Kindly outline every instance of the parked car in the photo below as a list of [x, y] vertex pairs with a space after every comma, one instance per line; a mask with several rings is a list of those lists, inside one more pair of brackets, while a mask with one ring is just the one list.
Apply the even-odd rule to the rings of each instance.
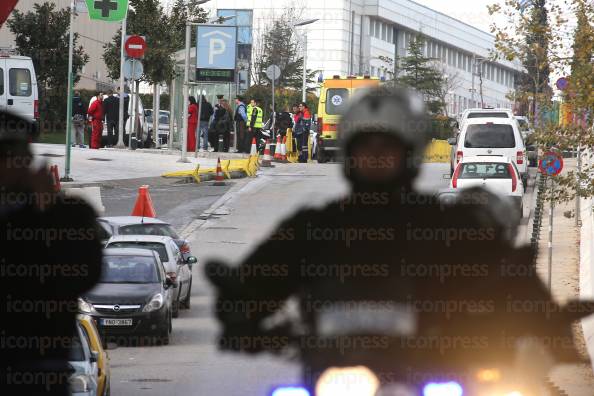
[[110, 396], [110, 380], [111, 376], [109, 356], [102, 343], [99, 332], [96, 326], [95, 321], [90, 315], [78, 315], [77, 318], [83, 332], [89, 342], [92, 351], [97, 352], [98, 379], [97, 394], [99, 396]]
[[156, 218], [143, 217], [139, 216], [115, 216], [111, 217], [100, 217], [98, 220], [102, 227], [110, 236], [125, 235], [155, 235], [168, 236], [174, 239], [185, 260], [191, 256], [190, 246], [187, 240], [180, 238], [170, 224]]
[[99, 352], [93, 350], [91, 346], [90, 341], [83, 329], [81, 324], [76, 322], [76, 332], [70, 343], [70, 351], [69, 363], [73, 370], [73, 372], [69, 378], [69, 385], [72, 396], [99, 396], [98, 391], [98, 366]]
[[165, 275], [164, 267], [159, 255], [154, 250], [140, 249], [125, 249], [109, 248], [104, 250], [102, 274], [98, 284], [79, 299], [79, 311], [94, 318], [102, 335], [106, 337], [122, 335], [151, 335], [164, 344], [168, 344], [172, 326], [172, 299], [171, 295], [174, 285], [174, 281]]
[[493, 118], [478, 118], [476, 119], [468, 119], [464, 124], [461, 131], [456, 140], [450, 139], [447, 141], [456, 147], [455, 153], [455, 157], [451, 159], [451, 169], [455, 170], [457, 164], [466, 156], [480, 156], [489, 155], [506, 157], [511, 159], [516, 165], [521, 175], [522, 182], [526, 185], [528, 178], [528, 171], [526, 153], [526, 148], [520, 133], [517, 121], [515, 119]]
[[462, 189], [476, 187], [481, 187], [501, 196], [507, 197], [511, 201], [521, 217], [523, 216], [523, 204], [524, 188], [519, 171], [514, 161], [502, 156], [477, 156], [473, 157], [465, 157], [458, 163], [450, 183], [450, 189]]
[[192, 275], [191, 266], [198, 261], [192, 255], [186, 260], [184, 260], [177, 246], [171, 237], [165, 236], [143, 235], [121, 235], [112, 237], [107, 243], [106, 248], [133, 248], [148, 249], [157, 252], [166, 272], [167, 276], [178, 285], [174, 292], [172, 298], [172, 316], [177, 317], [179, 313], [179, 307], [190, 308], [192, 280]]
[[39, 117], [39, 99], [38, 88], [35, 69], [31, 58], [26, 56], [18, 56], [14, 50], [0, 49], [0, 112], [6, 112], [33, 124], [36, 127], [32, 130], [36, 135], [37, 129], [37, 124]]
[[160, 110], [159, 113], [159, 125], [158, 136], [155, 138], [153, 131], [153, 120], [152, 111], [146, 110], [145, 113], [146, 123], [148, 132], [153, 139], [160, 144], [167, 144], [170, 128], [170, 111]]

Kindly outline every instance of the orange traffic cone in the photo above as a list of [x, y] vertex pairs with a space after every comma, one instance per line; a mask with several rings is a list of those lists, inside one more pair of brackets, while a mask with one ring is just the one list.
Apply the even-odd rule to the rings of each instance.
[[213, 186], [225, 186], [226, 184], [224, 181], [225, 176], [222, 170], [220, 158], [220, 156], [217, 161], [217, 165], [215, 177], [214, 181]]
[[280, 147], [281, 151], [281, 162], [285, 163], [289, 162], [287, 161], [286, 148], [286, 136], [284, 136]]
[[57, 165], [54, 165], [50, 166], [50, 174], [53, 180], [53, 188], [54, 192], [60, 192], [61, 190], [61, 186], [59, 174], [58, 167]]
[[156, 214], [149, 192], [149, 185], [143, 185], [139, 187], [139, 193], [131, 215], [132, 216], [150, 217], [155, 218]]
[[257, 155], [257, 148], [256, 139], [255, 136], [252, 140], [250, 152], [250, 155]]
[[272, 158], [270, 152], [270, 142], [271, 141], [267, 140], [261, 164], [262, 167], [273, 167], [272, 162], [271, 164]]
[[273, 157], [275, 161], [279, 161], [279, 163], [282, 159], [281, 148], [281, 137], [279, 134], [277, 137], [277, 141], [275, 147], [275, 152], [274, 157]]

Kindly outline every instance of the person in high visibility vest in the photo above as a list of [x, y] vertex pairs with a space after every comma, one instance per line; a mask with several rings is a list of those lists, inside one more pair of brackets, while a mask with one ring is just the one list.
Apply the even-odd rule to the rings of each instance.
[[[261, 131], [263, 124], [263, 112], [259, 105], [260, 104], [259, 100], [252, 98], [247, 108], [248, 126], [248, 134], [250, 142], [254, 136], [258, 144], [260, 144], [260, 139], [262, 138]], [[264, 150], [263, 144], [260, 148], [260, 152]]]

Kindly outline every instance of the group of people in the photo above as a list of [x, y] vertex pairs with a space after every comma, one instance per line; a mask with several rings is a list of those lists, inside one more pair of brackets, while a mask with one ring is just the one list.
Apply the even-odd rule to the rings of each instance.
[[[106, 147], [110, 147], [115, 146], [119, 130], [119, 110], [120, 96], [119, 89], [117, 94], [110, 90], [106, 97], [103, 92], [98, 92], [91, 100], [87, 109], [78, 91], [75, 91], [72, 102], [72, 131], [73, 135], [72, 144], [73, 147], [78, 146], [84, 149], [84, 132], [88, 121], [92, 129], [90, 143], [90, 149], [98, 149], [102, 147], [103, 126], [105, 121], [107, 129], [107, 136]], [[124, 92], [124, 134], [125, 132], [125, 123], [129, 116], [128, 111], [129, 95]]]
[[[223, 95], [217, 95], [218, 103], [213, 107], [202, 94], [200, 106], [193, 96], [189, 97], [187, 151], [194, 151], [197, 144], [200, 152], [207, 151], [210, 143], [211, 150], [217, 152], [221, 150], [225, 152], [229, 152], [231, 131], [235, 130], [237, 152], [250, 154], [253, 138], [257, 143], [258, 149], [261, 153], [264, 149], [262, 142], [267, 138], [262, 132], [265, 126], [263, 119], [264, 114], [259, 99], [253, 97], [247, 106], [244, 97], [238, 95], [235, 99], [235, 112]], [[294, 104], [291, 113], [287, 108], [282, 112], [272, 112], [270, 119], [266, 124], [267, 129], [273, 129], [277, 135], [285, 136], [288, 128], [292, 128], [295, 141], [294, 147], [299, 153], [299, 162], [307, 162], [308, 154], [308, 140], [312, 117], [311, 113], [306, 103]]]

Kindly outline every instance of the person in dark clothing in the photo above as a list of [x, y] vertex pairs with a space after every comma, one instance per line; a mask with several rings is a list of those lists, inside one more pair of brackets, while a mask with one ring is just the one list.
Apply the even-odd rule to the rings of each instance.
[[311, 123], [311, 114], [308, 107], [306, 103], [303, 102], [299, 104], [299, 112], [297, 115], [295, 125], [294, 132], [297, 142], [297, 147], [299, 154], [299, 163], [306, 163], [308, 160], [309, 152], [308, 143], [310, 135]]
[[[462, 194], [458, 202], [448, 205], [415, 191], [413, 184], [422, 164], [431, 124], [421, 97], [406, 90], [381, 87], [363, 91], [342, 118], [338, 131], [345, 154], [344, 173], [351, 186], [350, 194], [321, 208], [304, 208], [282, 222], [274, 232], [237, 267], [214, 261], [205, 264], [205, 274], [217, 289], [216, 315], [221, 323], [220, 348], [253, 353], [293, 346], [300, 354], [303, 365], [303, 380], [311, 391], [321, 372], [329, 366], [365, 366], [387, 378], [400, 366], [413, 373], [417, 372], [414, 362], [448, 366], [455, 362], [474, 363], [490, 359], [514, 360], [515, 342], [526, 335], [548, 339], [569, 341], [549, 345], [558, 359], [576, 357], [569, 317], [564, 316], [539, 278], [532, 264], [534, 252], [531, 247], [515, 247], [510, 230], [516, 230], [515, 214], [503, 200], [485, 190], [475, 189]], [[265, 329], [280, 320], [278, 315], [289, 298], [297, 298], [300, 308], [299, 341], [292, 345], [282, 333], [270, 344]], [[456, 337], [467, 339], [478, 338], [481, 342], [448, 349], [418, 347], [436, 336], [451, 340]], [[551, 310], [510, 309], [512, 301], [546, 304]], [[248, 304], [256, 309], [244, 309]]]
[[237, 148], [238, 152], [249, 153], [250, 147], [251, 142], [247, 142], [247, 135], [246, 131], [247, 125], [247, 108], [244, 102], [243, 97], [237, 96], [235, 100], [236, 106], [234, 117], [236, 136]]
[[126, 124], [129, 117], [129, 113], [128, 108], [129, 110], [130, 97], [128, 89], [126, 88], [122, 96], [119, 86], [117, 89], [118, 95], [117, 94], [118, 99], [122, 97], [124, 98], [124, 107], [123, 128], [123, 133], [125, 136], [126, 132]]
[[103, 100], [103, 106], [107, 131], [107, 142], [106, 146], [111, 147], [115, 145], [118, 133], [119, 113], [119, 98], [115, 96], [113, 91], [110, 90], [108, 93], [108, 97]]
[[75, 91], [72, 100], [72, 131], [73, 133], [72, 146], [79, 146], [80, 148], [84, 148], [84, 135], [86, 120], [87, 109], [80, 96], [79, 91]]
[[74, 335], [79, 296], [91, 288], [99, 280], [102, 256], [102, 247], [99, 234], [100, 230], [94, 210], [83, 201], [67, 197], [54, 191], [48, 170], [44, 166], [38, 169], [32, 168], [33, 158], [27, 142], [20, 137], [6, 135], [1, 124], [0, 129], [0, 184], [3, 188], [0, 203], [0, 264], [0, 286], [3, 310], [0, 322], [1, 344], [0, 395], [70, 395], [69, 380], [73, 370], [69, 363], [71, 339]]
[[219, 144], [221, 138], [223, 143], [222, 150], [227, 153], [229, 149], [229, 144], [230, 132], [233, 127], [233, 119], [232, 110], [228, 102], [224, 99], [222, 99], [215, 110], [213, 123], [209, 132], [209, 141], [215, 152], [220, 151]]
[[213, 107], [206, 99], [204, 95], [201, 95], [200, 124], [199, 126], [201, 141], [200, 151], [207, 151], [208, 149], [209, 135], [208, 137], [209, 126], [209, 122], [214, 112]]

